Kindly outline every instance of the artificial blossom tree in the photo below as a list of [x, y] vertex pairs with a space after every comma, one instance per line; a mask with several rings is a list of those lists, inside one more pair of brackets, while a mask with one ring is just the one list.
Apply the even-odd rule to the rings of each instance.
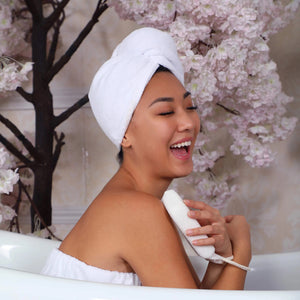
[[[68, 62], [95, 25], [102, 14], [108, 7], [105, 0], [99, 0], [90, 19], [64, 54], [60, 57], [55, 57], [61, 28], [65, 19], [65, 9], [70, 0], [46, 0], [42, 1], [32, 0], [21, 0], [11, 1], [1, 0], [0, 13], [4, 20], [0, 26], [6, 26], [0, 35], [1, 66], [0, 92], [14, 89], [28, 102], [32, 104], [35, 112], [35, 142], [33, 143], [9, 120], [0, 113], [0, 120], [17, 138], [30, 155], [25, 156], [17, 147], [0, 133], [0, 142], [22, 163], [22, 167], [30, 168], [34, 174], [34, 182], [31, 211], [32, 230], [38, 230], [40, 226], [43, 227], [51, 225], [52, 210], [51, 205], [52, 177], [64, 143], [64, 134], [56, 131], [57, 127], [89, 100], [87, 95], [77, 101], [70, 107], [59, 115], [54, 115], [53, 98], [50, 86], [51, 81]], [[25, 46], [26, 42], [30, 44], [32, 52], [31, 60], [32, 64], [32, 88], [30, 92], [20, 86], [31, 66], [31, 63], [22, 64], [12, 57], [19, 55], [18, 50]]]

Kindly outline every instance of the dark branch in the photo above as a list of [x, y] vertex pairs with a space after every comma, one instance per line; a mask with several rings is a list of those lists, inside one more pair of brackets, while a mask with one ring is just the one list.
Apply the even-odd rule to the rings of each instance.
[[34, 21], [40, 20], [42, 16], [42, 5], [40, 0], [25, 0], [26, 6], [27, 4], [28, 9], [31, 14]]
[[31, 161], [24, 156], [18, 149], [1, 134], [0, 135], [0, 141], [6, 148], [6, 149], [19, 159], [27, 166], [32, 169], [34, 169], [34, 162]]
[[45, 24], [46, 30], [48, 30], [58, 21], [61, 14], [62, 13], [64, 13], [64, 9], [69, 2], [71, 0], [62, 0], [55, 8], [51, 15], [48, 16], [45, 20]]
[[15, 205], [13, 207], [16, 213], [16, 216], [11, 220], [10, 225], [10, 231], [14, 230], [13, 229], [14, 224], [15, 225], [17, 232], [20, 233], [19, 219], [18, 217], [20, 204], [22, 200], [21, 198], [22, 194], [22, 189], [20, 185], [20, 179], [18, 182], [18, 196], [17, 196]]
[[221, 107], [228, 112], [233, 114], [236, 115], [240, 115], [240, 112], [234, 109], [227, 108], [227, 107], [219, 103], [217, 103], [215, 104]]
[[56, 132], [54, 132], [54, 136], [56, 143], [56, 144], [53, 156], [53, 172], [55, 169], [61, 152], [62, 147], [66, 143], [63, 141], [65, 137], [64, 133], [61, 133], [59, 139]]
[[22, 87], [18, 87], [16, 90], [24, 99], [31, 103], [35, 102], [33, 100], [32, 94], [29, 93], [25, 91]]
[[62, 240], [60, 239], [54, 235], [54, 234], [49, 228], [46, 224], [46, 223], [39, 212], [37, 207], [30, 196], [24, 184], [20, 181], [19, 182], [20, 186], [25, 193], [30, 203], [36, 214], [40, 220], [42, 224], [51, 235], [52, 236], [56, 239], [60, 241]]
[[54, 31], [50, 48], [47, 60], [47, 69], [50, 69], [53, 65], [55, 59], [55, 55], [58, 43], [59, 38], [60, 28], [65, 18], [65, 15], [63, 11], [62, 16], [62, 18], [57, 21], [53, 27]]
[[92, 17], [92, 18], [87, 24], [69, 48], [65, 53], [56, 63], [48, 73], [47, 78], [47, 82], [50, 82], [53, 78], [68, 62], [76, 51], [83, 41], [87, 36], [89, 34], [93, 27], [99, 20], [98, 20], [101, 15], [108, 7], [107, 3], [106, 5], [106, 0], [99, 0], [99, 1]]
[[22, 133], [12, 122], [4, 117], [2, 116], [4, 115], [0, 114], [0, 122], [4, 124], [18, 139], [24, 146], [28, 151], [33, 158], [36, 159], [38, 158], [38, 153], [35, 148], [32, 144]]
[[53, 128], [55, 128], [63, 122], [75, 112], [79, 109], [89, 101], [87, 93], [84, 97], [79, 100], [65, 111], [58, 116], [54, 117], [54, 121]]

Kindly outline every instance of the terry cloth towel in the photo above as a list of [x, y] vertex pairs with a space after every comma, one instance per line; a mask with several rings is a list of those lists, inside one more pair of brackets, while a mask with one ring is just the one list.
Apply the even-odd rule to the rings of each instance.
[[169, 69], [183, 85], [184, 81], [184, 71], [178, 56], [175, 43], [172, 38], [168, 33], [152, 28], [142, 28], [134, 31], [119, 44], [114, 51], [111, 58], [102, 65], [94, 77], [89, 92], [90, 105], [97, 121], [104, 132], [113, 143], [119, 148], [133, 113], [141, 97], [146, 86], [157, 69], [160, 65]]
[[128, 273], [115, 271], [111, 271], [103, 269], [88, 265], [81, 261], [71, 256], [64, 253], [58, 249], [54, 248], [51, 253], [45, 265], [41, 272], [41, 274], [50, 276], [81, 280], [95, 282], [118, 284], [129, 285], [142, 285], [136, 273]]

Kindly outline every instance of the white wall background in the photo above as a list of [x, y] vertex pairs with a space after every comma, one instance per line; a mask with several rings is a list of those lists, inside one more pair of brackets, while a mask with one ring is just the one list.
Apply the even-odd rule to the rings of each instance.
[[[245, 214], [251, 226], [254, 253], [286, 252], [300, 249], [300, 123], [291, 137], [285, 142], [277, 143], [274, 147], [278, 154], [276, 163], [269, 168], [255, 170], [248, 167], [243, 169], [239, 178], [241, 189], [239, 194], [228, 206], [223, 213]], [[54, 177], [53, 194], [53, 222], [56, 226], [58, 235], [63, 238], [72, 227], [97, 194], [117, 169], [118, 165], [115, 158], [117, 151], [108, 139], [104, 135], [94, 119], [88, 104], [60, 126], [57, 130], [64, 132], [66, 136], [66, 144], [63, 149]], [[52, 85], [55, 98], [55, 105], [57, 114], [69, 106], [86, 93], [94, 74], [100, 65], [110, 56], [113, 49], [127, 34], [137, 27], [135, 23], [120, 21], [118, 17], [111, 8], [101, 17], [100, 21], [70, 62], [55, 79]], [[270, 43], [271, 55], [277, 64], [284, 90], [289, 95], [293, 96], [296, 100], [288, 107], [290, 115], [300, 117], [300, 11], [290, 25], [273, 37]], [[65, 50], [87, 21], [93, 9], [92, 1], [85, 2], [77, 0], [73, 0], [67, 12], [68, 16], [63, 28], [60, 54]], [[1, 112], [24, 130], [33, 132], [34, 124], [34, 115], [31, 106], [16, 96], [14, 99], [7, 99], [1, 100], [0, 105]], [[0, 129], [7, 137], [10, 133], [0, 124]]]

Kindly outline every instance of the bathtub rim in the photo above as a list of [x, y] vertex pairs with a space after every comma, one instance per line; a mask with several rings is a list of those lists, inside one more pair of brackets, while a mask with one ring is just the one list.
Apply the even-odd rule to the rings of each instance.
[[[57, 278], [39, 274], [0, 267], [0, 296], [5, 295], [7, 300], [19, 297], [27, 298], [24, 296], [30, 296], [30, 299], [35, 300], [40, 299], [42, 294], [44, 300], [57, 299], [57, 300], [64, 299], [69, 295], [69, 291], [72, 290], [72, 294], [76, 295], [76, 299], [96, 300], [97, 299], [116, 299], [120, 300], [135, 299], [141, 299], [145, 300], [156, 299], [167, 299], [178, 300], [184, 299], [198, 300], [202, 295], [206, 299], [220, 299], [224, 300], [235, 299], [253, 299], [260, 300], [270, 297], [275, 300], [279, 299], [292, 300], [300, 299], [300, 290], [279, 290], [275, 291], [271, 290], [232, 291], [216, 290], [200, 290], [171, 288], [128, 286], [112, 284], [108, 284], [84, 281], [62, 278]], [[60, 295], [54, 294], [57, 290], [61, 293]], [[32, 290], [32, 281], [36, 286]], [[45, 290], [48, 293], [45, 295]]]

